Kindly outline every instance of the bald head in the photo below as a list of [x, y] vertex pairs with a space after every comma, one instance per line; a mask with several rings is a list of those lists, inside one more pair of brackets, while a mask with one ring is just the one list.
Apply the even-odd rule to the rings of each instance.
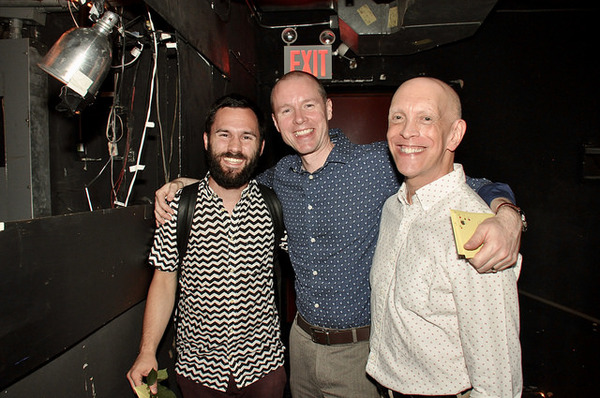
[[413, 96], [417, 93], [428, 96], [431, 100], [436, 102], [441, 111], [448, 117], [453, 120], [462, 118], [462, 109], [459, 96], [454, 89], [444, 82], [438, 79], [429, 77], [418, 77], [405, 81], [396, 91], [392, 100], [392, 104], [395, 98], [409, 95]]
[[405, 177], [405, 181], [412, 192], [452, 171], [453, 167], [454, 153], [460, 142], [466, 130], [466, 122], [461, 119], [461, 107], [458, 95], [449, 85], [437, 79], [426, 77], [418, 77], [407, 81], [398, 88], [393, 97], [389, 109], [387, 138], [389, 147], [397, 168]]
[[306, 72], [300, 71], [290, 71], [277, 80], [271, 92], [270, 100], [272, 109], [274, 104], [275, 98], [278, 94], [278, 89], [280, 85], [287, 81], [292, 80], [300, 80], [304, 81], [306, 85], [311, 87], [315, 89], [318, 96], [322, 99], [324, 103], [327, 101], [327, 94], [325, 89], [321, 82], [314, 76]]

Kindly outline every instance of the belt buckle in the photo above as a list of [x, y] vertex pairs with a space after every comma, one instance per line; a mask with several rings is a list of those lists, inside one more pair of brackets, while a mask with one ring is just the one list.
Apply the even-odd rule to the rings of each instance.
[[317, 341], [316, 334], [317, 333], [321, 333], [325, 334], [326, 337], [326, 341], [325, 345], [331, 345], [330, 340], [330, 334], [329, 330], [325, 329], [321, 329], [311, 328], [312, 332], [311, 334], [312, 340], [315, 343], [320, 344], [324, 344]]

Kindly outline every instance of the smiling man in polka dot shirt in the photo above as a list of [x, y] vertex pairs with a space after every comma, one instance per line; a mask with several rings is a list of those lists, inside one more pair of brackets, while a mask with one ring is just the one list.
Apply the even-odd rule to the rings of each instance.
[[395, 92], [389, 111], [387, 136], [389, 148], [398, 170], [405, 176], [404, 185], [384, 204], [378, 241], [370, 276], [372, 289], [372, 333], [367, 372], [388, 389], [394, 398], [419, 396], [458, 397], [470, 394], [471, 398], [513, 398], [521, 396], [522, 385], [517, 284], [520, 267], [520, 258], [515, 267], [503, 272], [480, 275], [457, 253], [450, 218], [450, 209], [482, 213], [492, 213], [486, 203], [467, 185], [462, 166], [454, 163], [454, 153], [466, 130], [466, 122], [461, 119], [460, 101], [453, 89], [439, 80], [428, 78], [416, 78], [406, 82]]
[[[336, 397], [353, 398], [379, 397], [376, 385], [367, 375], [365, 369], [368, 354], [371, 317], [369, 275], [378, 233], [381, 210], [386, 199], [398, 190], [402, 180], [391, 161], [386, 141], [361, 146], [351, 143], [341, 131], [327, 128], [334, 107], [320, 82], [313, 75], [296, 71], [284, 75], [273, 88], [271, 98], [273, 120], [284, 141], [298, 153], [281, 158], [277, 165], [257, 177], [258, 181], [273, 188], [282, 203], [290, 258], [296, 275], [295, 288], [298, 313], [290, 334], [290, 385], [294, 398]], [[473, 248], [483, 244], [482, 250], [470, 262], [482, 274], [494, 267], [499, 270], [511, 266], [516, 261], [520, 239], [520, 220], [516, 213], [505, 206], [498, 214], [481, 225], [473, 239]], [[486, 180], [468, 179], [469, 185], [495, 207], [505, 200], [515, 202], [509, 187], [504, 184], [491, 184]], [[156, 192], [155, 213], [157, 223], [169, 218], [171, 210], [167, 203], [182, 185], [192, 183], [193, 179], [179, 179], [164, 186]]]

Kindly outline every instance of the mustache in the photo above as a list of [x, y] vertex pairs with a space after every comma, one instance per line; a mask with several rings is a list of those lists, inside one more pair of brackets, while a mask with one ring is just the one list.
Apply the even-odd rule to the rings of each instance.
[[217, 156], [220, 158], [225, 158], [225, 157], [238, 159], [247, 160], [247, 157], [245, 156], [241, 153], [225, 152], [227, 153], [222, 153]]

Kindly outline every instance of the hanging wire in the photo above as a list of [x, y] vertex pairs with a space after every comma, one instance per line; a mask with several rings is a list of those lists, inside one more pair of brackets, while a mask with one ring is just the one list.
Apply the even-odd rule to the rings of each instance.
[[[74, 16], [73, 11], [73, 5], [71, 1], [68, 1], [68, 7], [70, 15], [76, 27], [79, 28], [79, 25]], [[77, 12], [80, 9], [76, 9]]]
[[157, 69], [158, 51], [158, 47], [155, 28], [153, 23], [151, 14], [148, 8], [148, 18], [152, 36], [153, 46], [154, 46], [152, 75], [150, 87], [149, 102], [145, 121], [136, 163], [133, 167], [134, 173], [130, 182], [126, 199], [124, 203], [124, 207], [127, 207], [136, 178], [139, 171], [142, 167], [141, 162], [143, 151], [143, 147], [146, 139], [146, 135], [150, 117], [152, 106], [152, 100], [154, 96], [155, 78]]

